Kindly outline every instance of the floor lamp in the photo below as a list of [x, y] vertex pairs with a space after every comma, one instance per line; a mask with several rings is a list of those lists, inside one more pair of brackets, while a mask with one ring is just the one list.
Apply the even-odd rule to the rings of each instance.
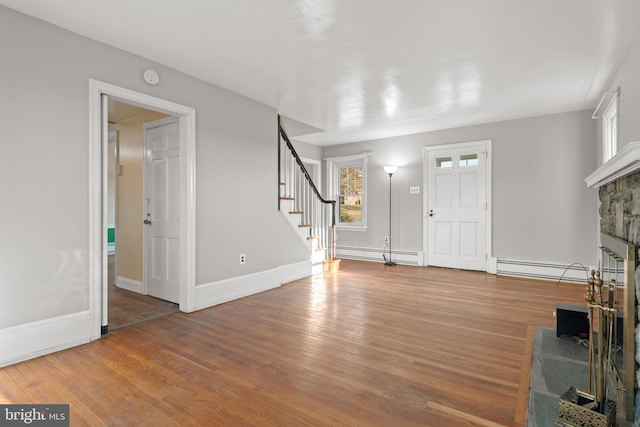
[[397, 171], [398, 167], [396, 166], [384, 166], [384, 170], [389, 176], [389, 243], [388, 241], [389, 249], [389, 259], [385, 261], [385, 265], [390, 266], [394, 266], [397, 264], [392, 261], [391, 252], [391, 234], [392, 218], [391, 214], [392, 208], [391, 197], [392, 193], [391, 180], [392, 175]]

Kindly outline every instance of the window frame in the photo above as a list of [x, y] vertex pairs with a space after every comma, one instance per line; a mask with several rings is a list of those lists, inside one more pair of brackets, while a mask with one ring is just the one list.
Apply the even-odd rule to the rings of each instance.
[[[359, 154], [355, 155], [325, 158], [327, 165], [327, 171], [329, 194], [330, 199], [336, 200], [336, 227], [342, 230], [367, 231], [367, 154]], [[361, 206], [361, 212], [362, 218], [361, 222], [356, 224], [340, 221], [339, 208], [340, 180], [339, 173], [340, 169], [347, 167], [362, 167], [362, 183]]]
[[593, 119], [601, 119], [601, 144], [602, 165], [616, 155], [618, 150], [619, 127], [620, 107], [620, 88], [604, 93], [592, 116]]
[[616, 94], [603, 111], [602, 116], [602, 133], [603, 155], [603, 163], [608, 161], [617, 153], [618, 121], [618, 97]]

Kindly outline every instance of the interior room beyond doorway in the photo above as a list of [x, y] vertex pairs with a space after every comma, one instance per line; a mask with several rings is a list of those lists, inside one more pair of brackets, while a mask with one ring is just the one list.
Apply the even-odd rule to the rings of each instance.
[[166, 117], [166, 114], [138, 107], [110, 99], [108, 117], [109, 126], [108, 165], [109, 170], [108, 195], [108, 226], [109, 231], [108, 282], [108, 330], [112, 330], [169, 314], [179, 311], [178, 304], [145, 295], [143, 281], [143, 211], [143, 155], [144, 123]]

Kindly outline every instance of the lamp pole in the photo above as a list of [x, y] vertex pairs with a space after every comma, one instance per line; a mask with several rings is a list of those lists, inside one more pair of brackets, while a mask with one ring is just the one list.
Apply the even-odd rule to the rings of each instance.
[[390, 266], [394, 266], [397, 264], [392, 261], [391, 240], [392, 216], [392, 175], [397, 171], [398, 167], [396, 166], [385, 166], [384, 168], [385, 172], [389, 174], [389, 243], [388, 241], [389, 249], [389, 259], [385, 261], [385, 265]]

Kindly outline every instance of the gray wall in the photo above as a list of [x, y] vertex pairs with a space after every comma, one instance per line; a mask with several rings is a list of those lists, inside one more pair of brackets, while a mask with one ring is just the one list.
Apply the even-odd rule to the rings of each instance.
[[[3, 59], [0, 69], [0, 127], [2, 134], [0, 167], [0, 329], [89, 309], [89, 206], [88, 169], [89, 79], [95, 79], [192, 107], [197, 110], [197, 164], [197, 235], [196, 284], [203, 284], [272, 269], [279, 266], [304, 260], [304, 253], [290, 250], [279, 242], [281, 233], [293, 233], [277, 212], [277, 177], [276, 110], [144, 59], [79, 36], [0, 6], [0, 55]], [[157, 69], [162, 83], [153, 87], [142, 82], [142, 72], [148, 68]], [[237, 255], [242, 252], [247, 254], [247, 264], [240, 267]]]
[[[587, 189], [583, 179], [596, 169], [596, 123], [591, 118], [592, 111], [574, 112], [514, 120], [329, 147], [324, 148], [324, 155], [328, 157], [367, 152], [371, 152], [368, 162], [368, 232], [339, 231], [339, 245], [369, 248], [383, 248], [383, 237], [388, 233], [388, 176], [382, 168], [386, 163], [401, 166], [393, 178], [394, 196], [392, 233], [395, 249], [415, 251], [422, 251], [423, 152], [425, 146], [491, 139], [493, 152], [493, 256], [515, 260], [568, 263], [575, 262], [591, 265], [595, 262], [597, 211], [597, 196], [595, 190]], [[409, 186], [421, 186], [421, 195], [409, 195]]]
[[302, 158], [322, 161], [323, 151], [322, 147], [300, 141], [293, 139], [291, 139], [292, 144], [298, 155]]

